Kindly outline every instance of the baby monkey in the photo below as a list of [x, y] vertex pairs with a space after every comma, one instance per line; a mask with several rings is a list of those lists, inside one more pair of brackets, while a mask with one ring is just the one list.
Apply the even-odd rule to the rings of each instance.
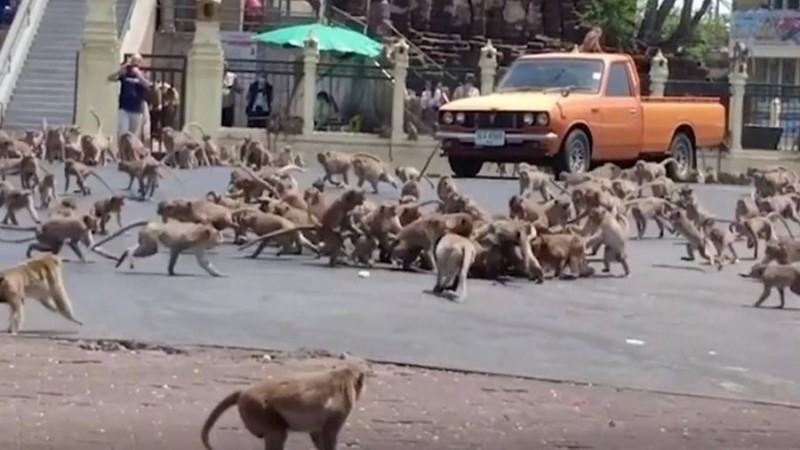
[[118, 195], [114, 195], [110, 197], [96, 201], [93, 205], [92, 211], [93, 215], [99, 221], [99, 229], [97, 233], [103, 235], [107, 234], [106, 226], [112, 215], [115, 215], [118, 226], [122, 229], [121, 215], [121, 211], [125, 203], [125, 197]]

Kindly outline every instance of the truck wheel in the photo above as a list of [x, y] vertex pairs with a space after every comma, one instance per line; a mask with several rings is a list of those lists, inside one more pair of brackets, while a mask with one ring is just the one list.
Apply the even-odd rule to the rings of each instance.
[[579, 129], [573, 129], [567, 136], [564, 141], [563, 147], [556, 157], [554, 163], [554, 172], [559, 175], [561, 172], [576, 173], [582, 173], [589, 170], [591, 162], [591, 146], [589, 138], [583, 130]]
[[691, 138], [683, 132], [676, 134], [671, 143], [670, 148], [671, 157], [675, 159], [677, 163], [669, 164], [667, 168], [669, 176], [674, 180], [680, 182], [689, 181], [692, 169], [694, 165], [695, 150]]
[[477, 176], [481, 170], [483, 165], [483, 161], [476, 159], [469, 159], [448, 157], [448, 161], [451, 169], [456, 176], [470, 178]]

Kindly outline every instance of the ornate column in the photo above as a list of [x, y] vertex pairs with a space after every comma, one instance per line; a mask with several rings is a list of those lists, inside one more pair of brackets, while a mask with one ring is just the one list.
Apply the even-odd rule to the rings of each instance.
[[302, 105], [303, 127], [302, 134], [307, 135], [314, 133], [314, 114], [316, 98], [317, 69], [320, 56], [317, 39], [310, 33], [304, 43], [303, 56], [303, 100]]
[[481, 48], [481, 54], [479, 66], [480, 67], [481, 85], [480, 84], [481, 95], [488, 95], [492, 93], [495, 85], [497, 68], [497, 51], [493, 46], [490, 39], [488, 40], [485, 46]]
[[187, 63], [185, 105], [186, 123], [198, 123], [211, 137], [217, 137], [221, 125], [222, 93], [222, 83], [224, 72], [223, 64], [224, 60], [221, 44], [219, 18], [219, 7], [222, 0], [198, 0], [197, 7], [196, 29], [192, 45], [187, 55]]
[[747, 81], [747, 65], [746, 61], [742, 60], [734, 63], [733, 69], [729, 76], [731, 88], [731, 96], [729, 108], [729, 128], [731, 141], [730, 146], [731, 152], [741, 151], [742, 147], [741, 143], [743, 124], [743, 103]]
[[650, 96], [657, 97], [664, 97], [665, 85], [669, 78], [669, 71], [667, 59], [659, 49], [651, 61], [651, 65], [649, 73], [650, 83]]
[[404, 141], [404, 123], [406, 92], [406, 82], [409, 63], [409, 46], [405, 39], [402, 39], [393, 46], [392, 54], [392, 58], [394, 62], [393, 74], [394, 80], [391, 119], [391, 142], [396, 143]]
[[79, 54], [76, 85], [76, 125], [87, 132], [96, 130], [95, 120], [89, 110], [94, 109], [103, 123], [103, 132], [112, 135], [116, 135], [118, 119], [118, 83], [108, 82], [108, 76], [118, 70], [121, 62], [119, 58], [120, 46], [117, 35], [116, 16], [116, 0], [92, 0], [87, 3], [86, 24]]

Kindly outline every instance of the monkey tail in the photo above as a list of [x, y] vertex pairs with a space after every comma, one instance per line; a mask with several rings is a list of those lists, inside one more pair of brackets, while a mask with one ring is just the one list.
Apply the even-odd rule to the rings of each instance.
[[240, 163], [236, 165], [237, 168], [241, 168], [249, 176], [255, 181], [260, 184], [276, 198], [280, 198], [280, 196], [271, 185], [260, 177], [250, 168], [243, 164]]
[[188, 131], [188, 129], [193, 128], [197, 129], [201, 134], [203, 137], [208, 136], [205, 132], [203, 128], [197, 123], [196, 122], [192, 122], [187, 124], [184, 128], [184, 132]]
[[112, 194], [115, 193], [114, 189], [99, 175], [94, 172], [95, 171], [90, 171], [89, 174], [93, 176], [99, 180]]
[[317, 230], [319, 226], [303, 226], [299, 227], [294, 227], [286, 229], [279, 230], [260, 236], [253, 240], [243, 245], [238, 248], [239, 251], [243, 250], [263, 241], [267, 240], [286, 234], [293, 232], [300, 231], [308, 231]]
[[787, 231], [787, 232], [792, 239], [794, 239], [794, 236], [787, 221], [779, 214], [775, 212], [768, 214], [768, 217], [773, 215], [774, 214], [776, 218], [780, 220], [784, 226]]
[[89, 110], [91, 114], [94, 118], [96, 122], [98, 130], [98, 134], [102, 134], [102, 122], [99, 116], [94, 109], [94, 108], [90, 107]]
[[210, 444], [209, 437], [210, 432], [216, 422], [225, 411], [237, 404], [241, 396], [241, 391], [235, 391], [223, 399], [211, 412], [207, 418], [202, 428], [201, 435], [201, 439], [206, 449], [207, 450], [213, 450]]
[[151, 222], [144, 220], [146, 221], [138, 221], [121, 228], [111, 235], [93, 244], [91, 248], [93, 250], [114, 239], [123, 234], [129, 230], [138, 227], [142, 227], [147, 225]]
[[669, 165], [673, 165], [673, 167], [677, 166], [678, 165], [678, 161], [673, 157], [668, 157], [659, 163], [662, 167], [666, 168]]
[[34, 241], [38, 238], [34, 236], [35, 237], [31, 237], [19, 239], [4, 239], [0, 238], [0, 243], [10, 243], [12, 244], [25, 243]]
[[383, 163], [383, 161], [377, 157], [371, 154], [363, 153], [357, 153], [353, 155], [353, 158], [360, 158], [358, 157], [364, 158], [371, 159], [376, 162]]
[[297, 165], [294, 164], [290, 164], [280, 168], [275, 172], [279, 175], [283, 175], [286, 173], [291, 171], [301, 173], [305, 173], [305, 169], [302, 168]]

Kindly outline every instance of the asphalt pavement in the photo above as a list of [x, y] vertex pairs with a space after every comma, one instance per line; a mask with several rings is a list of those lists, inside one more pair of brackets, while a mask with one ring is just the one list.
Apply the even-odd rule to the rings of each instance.
[[[32, 302], [26, 312], [26, 329], [33, 333], [88, 337], [111, 337], [175, 343], [212, 344], [290, 350], [302, 347], [349, 352], [374, 359], [677, 392], [800, 403], [800, 363], [794, 355], [800, 339], [800, 300], [789, 293], [786, 310], [751, 309], [761, 287], [736, 275], [753, 264], [747, 260], [718, 272], [697, 262], [680, 261], [685, 251], [677, 238], [629, 241], [632, 275], [628, 278], [597, 278], [572, 281], [546, 281], [542, 286], [521, 280], [502, 285], [482, 280], [469, 280], [469, 298], [465, 304], [456, 304], [422, 293], [433, 286], [433, 276], [374, 269], [364, 278], [353, 268], [332, 269], [310, 256], [263, 256], [258, 260], [245, 259], [232, 245], [211, 255], [213, 263], [229, 278], [212, 278], [199, 268], [191, 254], [181, 258], [176, 269], [185, 276], [167, 277], [165, 253], [139, 262], [135, 270], [113, 268], [113, 263], [93, 254], [91, 264], [72, 262], [66, 264], [66, 282], [76, 313], [86, 326], [76, 327]], [[124, 223], [155, 217], [155, 202], [173, 196], [203, 195], [211, 189], [223, 190], [228, 180], [229, 169], [181, 171], [182, 185], [167, 177], [150, 203], [129, 202], [124, 213]], [[459, 187], [492, 212], [504, 212], [508, 197], [518, 189], [515, 180], [458, 179]], [[732, 218], [735, 199], [748, 192], [746, 188], [699, 186], [700, 198], [709, 211], [724, 218]], [[25, 245], [4, 244], [0, 246], [0, 264], [9, 265], [22, 260]], [[99, 171], [114, 187], [124, 188], [128, 179], [110, 167]], [[103, 246], [116, 253], [135, 242], [135, 232]], [[96, 199], [109, 194], [98, 182], [91, 181]], [[380, 197], [390, 199], [397, 195], [386, 185]], [[4, 238], [20, 237], [18, 232], [3, 231]], [[621, 274], [621, 268], [612, 266], [612, 273]], [[313, 169], [305, 182], [318, 175]], [[64, 256], [75, 261], [67, 248]]]

